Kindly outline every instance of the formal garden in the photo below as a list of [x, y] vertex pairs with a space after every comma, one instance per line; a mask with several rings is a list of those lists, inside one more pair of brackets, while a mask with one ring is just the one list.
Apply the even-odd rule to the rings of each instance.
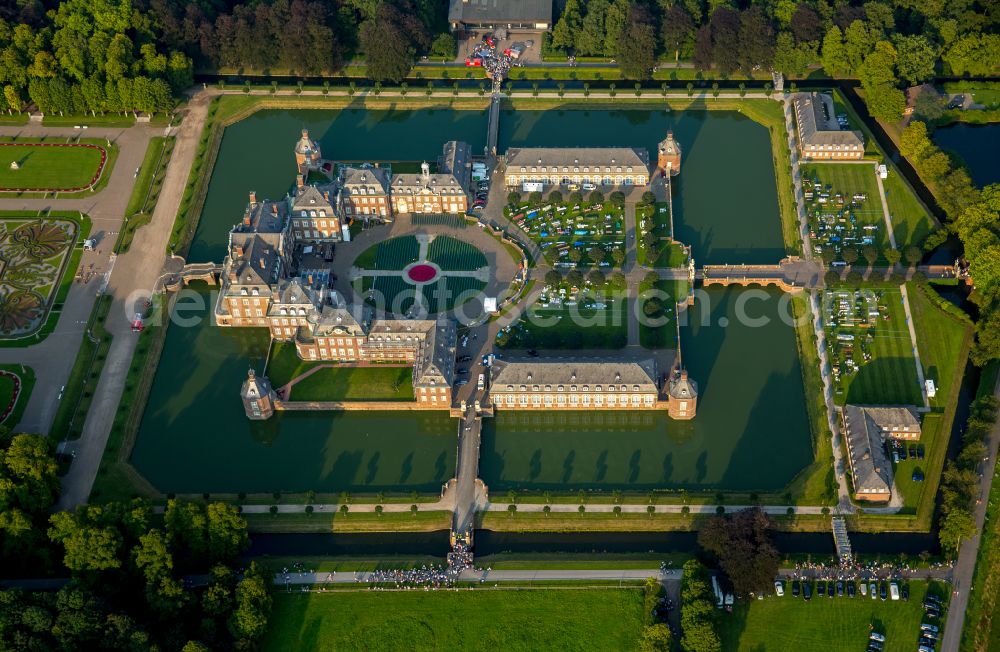
[[823, 296], [823, 310], [824, 326], [833, 379], [835, 401], [839, 404], [890, 404], [923, 405], [922, 389], [918, 380], [914, 347], [906, 321], [902, 295], [898, 289], [850, 290], [846, 289], [827, 292]]
[[486, 256], [476, 247], [452, 237], [419, 235], [391, 238], [375, 245], [361, 253], [354, 261], [351, 280], [356, 290], [368, 304], [393, 313], [413, 316], [422, 311], [429, 313], [445, 312], [479, 295], [491, 277]]
[[102, 141], [84, 142], [47, 142], [20, 139], [0, 141], [0, 193], [73, 193], [94, 189], [101, 180], [109, 162], [109, 149]]
[[45, 322], [51, 308], [65, 285], [64, 273], [74, 254], [74, 247], [80, 236], [80, 225], [72, 219], [23, 217], [0, 217], [0, 330], [0, 339], [22, 338], [39, 330]]
[[613, 192], [607, 198], [597, 190], [584, 194], [579, 191], [569, 192], [565, 199], [562, 191], [554, 190], [543, 196], [541, 192], [528, 193], [526, 199], [521, 193], [513, 192], [508, 195], [508, 203], [503, 213], [537, 243], [548, 263], [558, 268], [599, 267], [620, 267], [625, 259], [625, 195], [620, 192]]

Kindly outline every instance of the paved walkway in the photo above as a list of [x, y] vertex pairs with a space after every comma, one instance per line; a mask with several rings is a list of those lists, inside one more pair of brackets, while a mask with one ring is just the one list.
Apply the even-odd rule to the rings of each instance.
[[131, 319], [137, 303], [146, 300], [151, 294], [165, 264], [167, 246], [175, 218], [197, 150], [199, 140], [207, 115], [209, 96], [199, 93], [188, 103], [181, 126], [175, 133], [175, 145], [166, 172], [162, 189], [150, 223], [138, 231], [128, 252], [117, 258], [107, 289], [114, 301], [105, 325], [114, 338], [79, 440], [71, 443], [67, 450], [75, 459], [63, 480], [58, 509], [68, 509], [86, 503], [93, 485], [122, 394], [138, 338], [131, 331]]
[[[997, 458], [1000, 453], [1000, 420], [993, 427], [987, 442], [988, 458], [979, 464], [979, 499], [973, 510], [976, 526], [974, 536], [962, 542], [953, 572], [953, 593], [949, 607], [948, 618], [939, 649], [943, 652], [958, 652], [970, 593], [973, 587], [973, 578], [988, 506], [992, 483], [997, 471]], [[1000, 400], [1000, 378], [992, 393], [996, 399]], [[1000, 626], [994, 622], [994, 627]]]

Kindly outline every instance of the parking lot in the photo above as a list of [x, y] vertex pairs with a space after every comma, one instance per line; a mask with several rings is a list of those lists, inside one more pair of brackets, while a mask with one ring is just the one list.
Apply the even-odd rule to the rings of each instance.
[[571, 192], [569, 201], [561, 201], [550, 193], [546, 202], [520, 201], [508, 205], [505, 209], [505, 214], [538, 244], [546, 259], [553, 267], [567, 269], [592, 267], [603, 268], [620, 267], [625, 256], [625, 229], [624, 206], [616, 205], [600, 196], [588, 202], [573, 196], [581, 193]]

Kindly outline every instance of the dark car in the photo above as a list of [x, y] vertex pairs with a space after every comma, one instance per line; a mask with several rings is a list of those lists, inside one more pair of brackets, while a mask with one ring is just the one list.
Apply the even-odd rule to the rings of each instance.
[[825, 596], [826, 584], [825, 582], [817, 582], [817, 592], [818, 596]]
[[884, 642], [876, 641], [870, 639], [868, 649], [870, 650], [879, 651], [883, 650], [885, 645]]
[[527, 354], [532, 357], [538, 357], [539, 355], [538, 351], [534, 349], [529, 349], [528, 351], [527, 349]]
[[909, 447], [909, 456], [915, 459], [917, 458], [917, 445], [913, 444], [912, 443]]
[[884, 581], [880, 583], [879, 595], [881, 600], [883, 601], [887, 600], [887, 594], [888, 594], [886, 581], [885, 583]]
[[925, 452], [925, 448], [923, 444], [919, 444], [917, 447], [917, 458], [921, 460], [924, 459]]
[[794, 581], [792, 584], [792, 593], [793, 597], [799, 597], [800, 591], [800, 585], [798, 581]]
[[829, 598], [833, 598], [835, 595], [835, 586], [833, 582], [830, 582], [827, 587], [827, 594]]
[[936, 607], [925, 607], [925, 611], [927, 616], [934, 618], [940, 618], [942, 613], [940, 609]]
[[849, 598], [854, 598], [856, 594], [856, 586], [854, 582], [848, 582], [847, 587], [847, 594]]
[[901, 594], [902, 598], [904, 601], [908, 601], [909, 597], [909, 589], [907, 584], [902, 585]]
[[843, 597], [844, 593], [844, 582], [842, 581], [838, 581], [836, 585], [836, 593], [837, 597]]
[[811, 582], [805, 582], [803, 585], [803, 596], [805, 600], [810, 600], [812, 596], [812, 586]]
[[907, 447], [905, 446], [901, 446], [899, 450], [901, 460], [906, 460], [907, 458]]
[[470, 362], [472, 359], [472, 357], [468, 355], [464, 355], [458, 358], [458, 362]]

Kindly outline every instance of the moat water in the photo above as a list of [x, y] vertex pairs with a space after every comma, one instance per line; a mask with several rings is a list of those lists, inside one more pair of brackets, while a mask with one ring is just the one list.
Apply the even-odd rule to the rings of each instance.
[[[682, 330], [684, 361], [702, 391], [696, 419], [683, 424], [652, 413], [504, 414], [485, 425], [480, 473], [491, 489], [577, 487], [636, 489], [670, 487], [778, 490], [811, 462], [812, 453], [793, 329], [775, 318], [781, 293], [757, 291], [763, 299], [747, 302], [747, 314], [770, 317], [766, 326], [749, 327], [734, 316], [743, 291], [718, 289], [693, 308], [691, 325]], [[132, 457], [135, 467], [162, 492], [383, 491], [435, 491], [454, 474], [456, 425], [445, 413], [342, 413], [282, 414], [263, 424], [246, 421], [237, 392], [250, 364], [261, 370], [267, 346], [266, 330], [214, 328], [207, 310], [197, 326], [171, 325]], [[674, 191], [678, 236], [694, 244], [697, 262], [776, 262], [783, 254], [768, 130], [736, 113], [637, 111], [506, 112], [501, 119], [500, 149], [518, 145], [625, 145], [645, 147], [652, 151], [668, 129], [673, 129], [686, 154]], [[424, 111], [263, 111], [227, 129], [188, 261], [222, 260], [230, 227], [239, 219], [251, 189], [261, 197], [281, 197], [294, 179], [290, 147], [303, 127], [320, 140], [325, 156], [353, 160], [434, 160], [448, 138], [465, 139], [477, 150], [484, 146], [486, 118], [484, 112]]]
[[982, 187], [994, 183], [1000, 183], [1000, 160], [997, 155], [1000, 150], [1000, 123], [980, 124], [958, 123], [936, 129], [932, 138], [935, 144], [944, 149], [958, 154], [966, 163], [971, 177], [976, 186]]

